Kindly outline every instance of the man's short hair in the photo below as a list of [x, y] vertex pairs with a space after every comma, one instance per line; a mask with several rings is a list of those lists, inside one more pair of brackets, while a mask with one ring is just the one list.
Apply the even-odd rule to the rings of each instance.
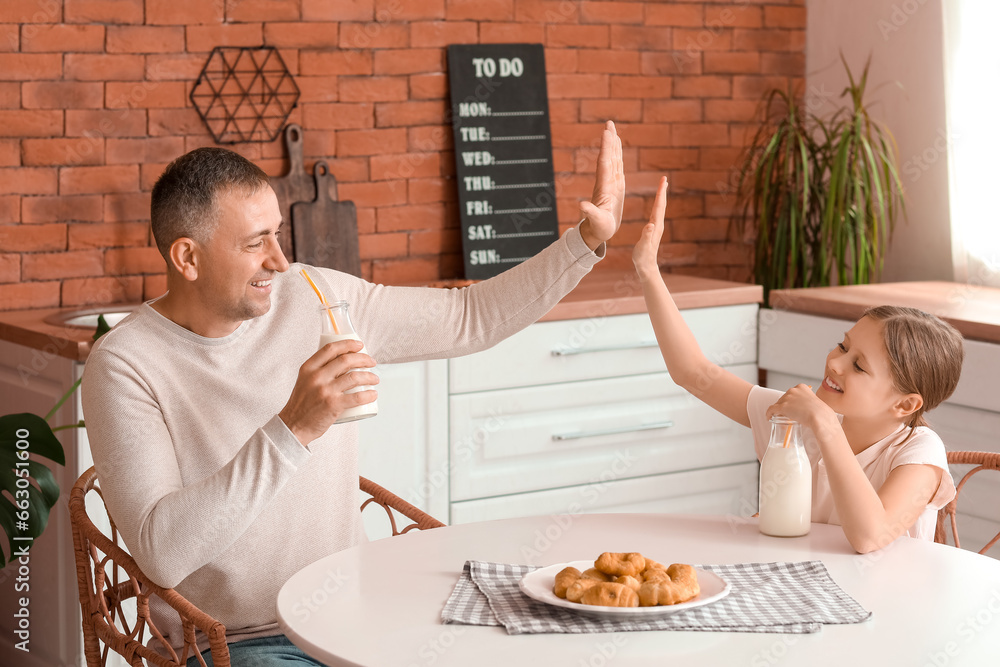
[[230, 150], [216, 147], [202, 147], [186, 153], [169, 164], [154, 185], [151, 198], [151, 226], [158, 250], [169, 263], [169, 249], [176, 239], [187, 237], [203, 244], [212, 236], [218, 224], [218, 196], [233, 189], [251, 195], [270, 183], [267, 174], [251, 161]]

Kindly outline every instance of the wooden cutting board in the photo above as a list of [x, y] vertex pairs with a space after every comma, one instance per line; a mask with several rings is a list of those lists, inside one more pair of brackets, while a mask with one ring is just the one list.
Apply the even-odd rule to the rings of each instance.
[[325, 161], [317, 161], [313, 172], [315, 198], [311, 201], [293, 203], [291, 207], [291, 219], [296, 261], [317, 266], [326, 267], [361, 276], [356, 210], [354, 202], [334, 201], [329, 193], [334, 190], [335, 182]]
[[[285, 146], [289, 161], [289, 170], [285, 175], [271, 179], [270, 184], [277, 197], [283, 221], [287, 224], [279, 238], [279, 243], [286, 258], [290, 261], [295, 260], [294, 243], [294, 231], [287, 228], [292, 225], [291, 206], [298, 201], [313, 202], [316, 198], [316, 188], [314, 178], [305, 172], [303, 157], [303, 130], [298, 124], [287, 124], [283, 133]], [[330, 184], [333, 189], [328, 195], [333, 199], [337, 198], [335, 179], [330, 178]]]

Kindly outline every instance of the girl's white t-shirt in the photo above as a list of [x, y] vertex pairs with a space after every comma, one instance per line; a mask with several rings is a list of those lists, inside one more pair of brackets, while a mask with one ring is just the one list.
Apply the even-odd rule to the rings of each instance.
[[[932, 541], [934, 537], [937, 512], [956, 496], [955, 485], [948, 468], [945, 447], [940, 437], [931, 429], [923, 426], [912, 429], [902, 424], [899, 429], [856, 455], [859, 464], [875, 490], [880, 489], [893, 469], [901, 465], [916, 464], [932, 465], [944, 470], [939, 487], [924, 511], [903, 535]], [[840, 525], [825, 465], [815, 438], [807, 434], [804, 440], [812, 468], [812, 522]], [[770, 424], [765, 413], [785, 392], [754, 385], [749, 394], [747, 407], [758, 460], [762, 459], [770, 440]]]

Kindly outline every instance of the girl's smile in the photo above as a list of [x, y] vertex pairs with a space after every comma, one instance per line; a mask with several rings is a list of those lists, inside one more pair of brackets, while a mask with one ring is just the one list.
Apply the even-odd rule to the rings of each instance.
[[831, 391], [838, 393], [843, 393], [843, 388], [837, 384], [827, 375], [822, 382], [821, 386], [824, 390]]

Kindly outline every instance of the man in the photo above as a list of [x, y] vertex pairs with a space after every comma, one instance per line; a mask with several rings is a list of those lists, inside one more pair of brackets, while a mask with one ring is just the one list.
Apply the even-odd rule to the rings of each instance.
[[[593, 201], [581, 203], [584, 220], [535, 257], [494, 278], [461, 290], [384, 287], [333, 270], [311, 267], [308, 271], [329, 299], [349, 301], [353, 319], [369, 355], [357, 341], [339, 341], [316, 351], [321, 326], [317, 295], [282, 255], [277, 239], [281, 222], [276, 198], [260, 168], [234, 153], [218, 148], [197, 149], [170, 163], [152, 191], [151, 221], [157, 245], [167, 262], [167, 294], [142, 306], [101, 339], [89, 356], [83, 386], [83, 405], [95, 463], [107, 507], [137, 563], [154, 582], [171, 587], [226, 626], [233, 664], [246, 664], [275, 651], [308, 660], [282, 637], [276, 623], [275, 600], [282, 583], [302, 566], [364, 540], [357, 503], [357, 425], [333, 423], [344, 409], [376, 400], [376, 390], [345, 393], [359, 385], [377, 385], [379, 377], [364, 369], [387, 363], [465, 355], [489, 347], [545, 315], [589, 271], [620, 224], [625, 189], [620, 141], [610, 121], [603, 132]], [[174, 647], [182, 646], [181, 629], [158, 612], [159, 626]]]

